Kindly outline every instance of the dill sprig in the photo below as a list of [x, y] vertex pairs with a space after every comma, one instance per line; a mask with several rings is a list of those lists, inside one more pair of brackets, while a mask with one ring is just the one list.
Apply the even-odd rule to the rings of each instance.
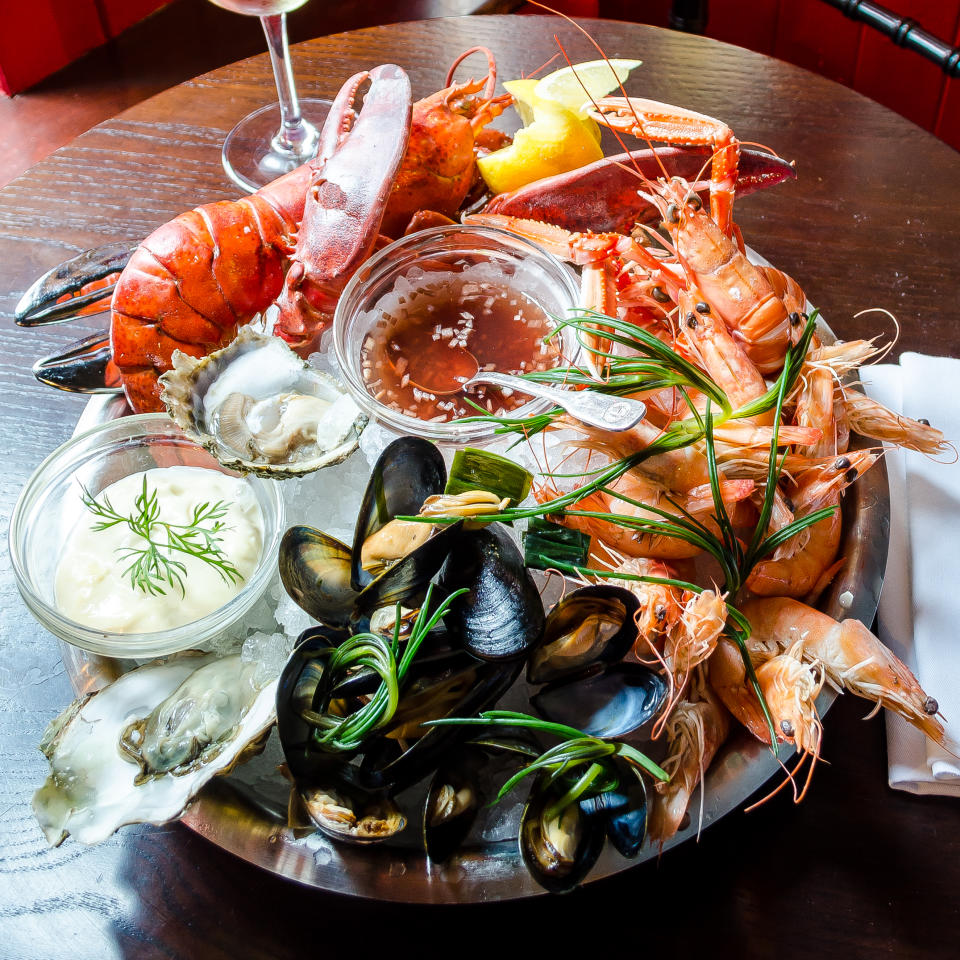
[[81, 484], [83, 505], [100, 520], [91, 527], [95, 532], [124, 524], [143, 541], [144, 546], [116, 548], [122, 562], [130, 561], [122, 573], [129, 578], [131, 587], [150, 595], [166, 595], [165, 585], [179, 590], [182, 599], [185, 595], [186, 565], [172, 554], [178, 553], [194, 557], [215, 568], [225, 583], [238, 583], [243, 577], [221, 549], [219, 535], [225, 528], [223, 521], [228, 509], [227, 501], [205, 502], [195, 506], [189, 523], [177, 524], [159, 520], [160, 507], [157, 489], [149, 490], [145, 474], [141, 491], [136, 498], [132, 512], [127, 517], [117, 511], [105, 495], [100, 502]]

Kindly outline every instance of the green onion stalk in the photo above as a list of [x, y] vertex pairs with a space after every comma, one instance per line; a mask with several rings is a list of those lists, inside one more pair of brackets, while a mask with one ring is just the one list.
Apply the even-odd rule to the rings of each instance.
[[[467, 592], [465, 588], [451, 593], [431, 614], [430, 609], [433, 591], [431, 583], [401, 655], [400, 648], [401, 615], [398, 603], [393, 635], [389, 640], [375, 633], [365, 632], [355, 634], [331, 652], [315, 697], [321, 704], [321, 709], [304, 711], [303, 719], [313, 727], [312, 742], [321, 750], [332, 753], [349, 752], [358, 749], [373, 733], [389, 724], [396, 712], [403, 686], [411, 664], [423, 642], [447, 611], [454, 599]], [[380, 684], [371, 699], [358, 710], [344, 717], [329, 710], [330, 693], [350, 670], [365, 667], [371, 669], [380, 677]]]
[[474, 718], [446, 718], [429, 721], [430, 726], [452, 725], [477, 726], [489, 729], [499, 727], [515, 728], [520, 727], [560, 738], [560, 742], [545, 751], [508, 779], [499, 790], [494, 802], [499, 802], [523, 779], [534, 774], [545, 774], [545, 789], [556, 784], [563, 788], [563, 792], [544, 813], [548, 819], [558, 816], [571, 804], [617, 789], [622, 783], [613, 760], [617, 758], [663, 782], [670, 777], [661, 767], [643, 753], [624, 742], [590, 736], [573, 727], [506, 710], [489, 710]]

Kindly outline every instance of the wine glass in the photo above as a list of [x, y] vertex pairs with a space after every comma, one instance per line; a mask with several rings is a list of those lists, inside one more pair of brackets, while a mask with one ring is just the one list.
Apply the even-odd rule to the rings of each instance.
[[310, 159], [316, 154], [320, 128], [328, 113], [332, 101], [321, 99], [297, 99], [286, 31], [286, 13], [303, 5], [307, 0], [211, 0], [214, 4], [237, 13], [259, 17], [265, 33], [279, 99], [279, 104], [268, 104], [245, 117], [230, 131], [223, 145], [222, 162], [225, 172], [236, 184], [249, 191], [254, 191]]

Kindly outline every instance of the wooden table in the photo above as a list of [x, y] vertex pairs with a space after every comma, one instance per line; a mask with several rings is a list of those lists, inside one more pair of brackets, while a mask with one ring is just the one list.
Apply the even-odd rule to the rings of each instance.
[[[47, 771], [36, 745], [46, 724], [72, 697], [54, 639], [34, 623], [19, 600], [4, 556], [0, 618], [0, 953], [5, 957], [305, 957], [349, 949], [367, 954], [404, 945], [423, 952], [455, 953], [474, 944], [494, 956], [566, 945], [574, 928], [635, 952], [716, 951], [747, 957], [955, 956], [960, 906], [960, 817], [955, 803], [889, 791], [882, 722], [861, 723], [865, 705], [847, 696], [825, 722], [825, 758], [807, 800], [797, 808], [782, 796], [752, 814], [733, 813], [694, 844], [560, 901], [548, 899], [478, 908], [410, 908], [352, 901], [306, 889], [248, 866], [180, 826], [130, 828], [91, 850], [72, 842], [48, 850], [31, 814], [28, 799]], [[800, 281], [840, 335], [853, 338], [883, 328], [882, 317], [853, 317], [868, 306], [892, 309], [902, 325], [899, 348], [958, 355], [956, 236], [960, 155], [903, 119], [842, 87], [780, 62], [704, 39], [630, 24], [597, 21], [589, 26], [608, 54], [645, 60], [630, 89], [725, 118], [744, 140], [760, 141], [798, 162], [798, 182], [738, 204], [737, 217], [749, 242]], [[258, 56], [184, 83], [94, 128], [0, 191], [0, 315], [2, 515], [6, 520], [22, 484], [45, 455], [70, 435], [83, 400], [40, 387], [30, 376], [30, 362], [88, 331], [80, 324], [23, 331], [10, 320], [17, 297], [38, 273], [84, 247], [141, 235], [189, 206], [234, 194], [220, 169], [219, 150], [226, 131], [244, 114], [272, 96], [268, 61]], [[480, 42], [496, 51], [504, 79], [532, 70], [553, 55], [557, 31], [574, 62], [596, 54], [570, 27], [556, 19], [491, 17], [409, 23], [323, 38], [298, 46], [294, 57], [304, 93], [331, 96], [345, 75], [393, 59], [409, 70], [416, 96], [436, 89], [456, 52]]]

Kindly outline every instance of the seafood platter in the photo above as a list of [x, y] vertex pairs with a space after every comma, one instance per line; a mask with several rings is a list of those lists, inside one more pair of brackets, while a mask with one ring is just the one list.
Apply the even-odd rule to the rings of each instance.
[[[638, 62], [600, 60], [498, 85], [493, 54], [477, 47], [452, 65], [445, 88], [414, 103], [406, 72], [388, 63], [347, 79], [334, 103], [315, 159], [243, 199], [202, 205], [162, 226], [141, 243], [93, 250], [52, 270], [23, 295], [17, 317], [26, 326], [104, 310], [110, 329], [36, 365], [37, 378], [64, 389], [94, 393], [74, 438], [44, 461], [23, 492], [11, 523], [11, 556], [28, 608], [59, 638], [80, 698], [52, 722], [40, 746], [51, 767], [32, 804], [48, 842], [99, 843], [128, 823], [183, 822], [251, 862], [317, 887], [374, 898], [432, 903], [561, 893], [664, 854], [769, 785], [767, 802], [801, 801], [830, 742], [822, 715], [839, 693], [866, 698], [943, 742], [937, 703], [869, 629], [882, 581], [888, 516], [883, 444], [936, 453], [945, 447], [937, 428], [885, 409], [862, 393], [855, 372], [883, 352], [878, 340], [838, 340], [806, 300], [801, 284], [749, 250], [734, 219], [734, 202], [796, 177], [793, 167], [769, 151], [743, 148], [724, 121], [626, 94], [622, 82]], [[462, 59], [487, 56], [482, 80], [455, 80]], [[524, 124], [511, 139], [490, 124], [508, 109]], [[612, 130], [624, 152], [603, 156], [599, 129]]]

